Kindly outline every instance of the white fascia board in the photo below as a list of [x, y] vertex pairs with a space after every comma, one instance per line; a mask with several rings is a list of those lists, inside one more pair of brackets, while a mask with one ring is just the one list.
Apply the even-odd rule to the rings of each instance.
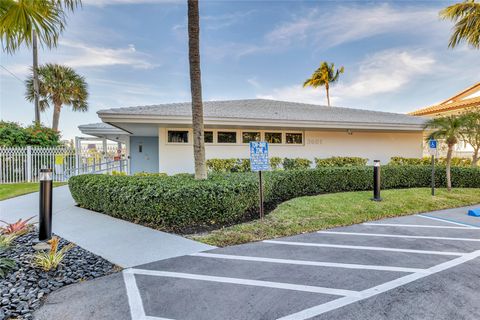
[[[229, 126], [250, 127], [254, 126], [263, 127], [293, 128], [332, 129], [352, 129], [375, 130], [390, 130], [413, 131], [423, 131], [423, 124], [379, 123], [357, 122], [343, 122], [309, 121], [297, 120], [293, 121], [283, 120], [251, 119], [225, 118], [204, 118], [204, 124], [214, 126]], [[192, 117], [178, 116], [168, 117], [164, 116], [144, 115], [125, 115], [99, 114], [103, 122], [114, 123], [144, 123], [174, 125], [191, 125]]]

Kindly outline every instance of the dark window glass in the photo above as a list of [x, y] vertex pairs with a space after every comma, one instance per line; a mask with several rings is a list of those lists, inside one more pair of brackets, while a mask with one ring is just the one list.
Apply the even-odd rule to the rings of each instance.
[[303, 142], [303, 137], [302, 133], [286, 133], [286, 143], [289, 144], [302, 144]]
[[237, 139], [236, 134], [236, 132], [220, 132], [220, 130], [217, 134], [217, 139], [218, 143], [236, 143]]
[[171, 143], [188, 143], [188, 131], [168, 131], [168, 142]]
[[252, 141], [260, 141], [261, 139], [261, 137], [260, 132], [243, 132], [242, 135], [242, 142], [244, 143], [248, 143]]
[[276, 144], [281, 144], [282, 142], [282, 133], [280, 132], [266, 132], [265, 135], [265, 141], [269, 143]]
[[204, 131], [204, 139], [205, 143], [213, 143], [213, 132], [211, 131]]

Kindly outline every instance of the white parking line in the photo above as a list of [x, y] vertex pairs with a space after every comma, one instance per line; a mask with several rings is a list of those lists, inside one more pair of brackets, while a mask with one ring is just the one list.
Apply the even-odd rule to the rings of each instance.
[[419, 217], [438, 221], [439, 221], [452, 224], [474, 229], [476, 228], [478, 228], [471, 225], [464, 223], [452, 221], [448, 219], [441, 218], [435, 217], [420, 214], [415, 216]]
[[368, 265], [356, 264], [341, 263], [323, 262], [299, 260], [268, 258], [249, 256], [243, 256], [207, 253], [202, 252], [193, 254], [189, 256], [195, 256], [211, 258], [250, 261], [285, 264], [302, 265], [309, 266], [330, 267], [352, 269], [368, 270], [387, 271], [399, 272], [416, 273], [423, 273], [427, 272], [426, 269], [414, 268], [409, 268], [389, 266]]
[[447, 226], [427, 225], [422, 225], [404, 224], [400, 224], [380, 223], [363, 223], [363, 225], [370, 226], [379, 226], [398, 227], [402, 227], [423, 228], [428, 228], [449, 229], [471, 229], [476, 230], [474, 229], [480, 230], [480, 228], [476, 227], [462, 226], [463, 227], [457, 226]]
[[330, 288], [314, 286], [300, 285], [285, 283], [265, 281], [235, 278], [212, 276], [184, 273], [151, 270], [137, 269], [131, 269], [131, 272], [137, 274], [162, 277], [179, 278], [185, 279], [207, 281], [214, 282], [235, 284], [251, 286], [274, 288], [306, 292], [327, 294], [332, 295], [346, 296], [359, 297], [359, 291]]
[[130, 310], [131, 318], [135, 320], [172, 320], [172, 319], [157, 317], [147, 316], [145, 313], [142, 301], [136, 282], [134, 275], [131, 269], [127, 269], [123, 271], [124, 284], [125, 282], [127, 296]]
[[[427, 276], [426, 274], [421, 274], [415, 273], [385, 283], [360, 292], [362, 297], [345, 297], [310, 308], [301, 311], [278, 319], [276, 320], [305, 320], [345, 306], [371, 297], [383, 293]], [[432, 274], [440, 272], [459, 265], [476, 258], [480, 257], [480, 250], [462, 256], [460, 257], [432, 267], [428, 269]]]
[[359, 246], [347, 245], [341, 245], [327, 244], [317, 243], [297, 242], [273, 240], [264, 240], [263, 242], [267, 243], [288, 245], [301, 246], [321, 247], [336, 248], [348, 249], [359, 250], [386, 251], [395, 252], [416, 253], [421, 254], [444, 255], [451, 256], [461, 256], [466, 253], [451, 252], [422, 250], [406, 249], [391, 248], [383, 247]]
[[420, 236], [404, 235], [382, 234], [370, 233], [348, 232], [326, 231], [317, 231], [317, 233], [322, 234], [335, 234], [342, 235], [365, 236], [382, 237], [399, 238], [422, 239], [444, 240], [457, 241], [463, 241], [480, 242], [480, 239], [464, 238], [441, 237], [433, 236]]

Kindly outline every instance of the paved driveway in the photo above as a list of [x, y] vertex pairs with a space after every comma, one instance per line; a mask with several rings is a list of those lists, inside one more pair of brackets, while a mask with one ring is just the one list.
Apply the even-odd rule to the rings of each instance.
[[[421, 215], [390, 219], [320, 232], [218, 249], [155, 262], [125, 270], [123, 274], [101, 279], [98, 285], [93, 281], [77, 289], [73, 286], [54, 294], [38, 315], [40, 319], [83, 319], [78, 315], [70, 318], [67, 314], [76, 308], [89, 311], [87, 319], [190, 319], [194, 320], [257, 319], [369, 319], [480, 319], [480, 225], [475, 218], [465, 218], [463, 209], [432, 215]], [[58, 302], [67, 297], [76, 301], [63, 307]], [[104, 289], [108, 286], [118, 288], [110, 293]], [[123, 279], [125, 291], [118, 289]], [[117, 306], [109, 314], [110, 304]], [[100, 286], [102, 295], [95, 297]], [[78, 299], [79, 295], [91, 297]]]

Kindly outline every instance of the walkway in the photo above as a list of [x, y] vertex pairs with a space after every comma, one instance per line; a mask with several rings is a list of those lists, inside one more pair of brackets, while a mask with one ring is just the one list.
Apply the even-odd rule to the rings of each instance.
[[[77, 207], [69, 192], [68, 186], [54, 188], [53, 199], [53, 232], [58, 235], [120, 266], [125, 268], [173, 257], [180, 256], [214, 248], [203, 244], [175, 235], [144, 227], [105, 215]], [[0, 201], [0, 219], [10, 222], [34, 216], [37, 222], [38, 210], [38, 192], [27, 195]]]
[[155, 262], [127, 269], [120, 273], [68, 287], [50, 294], [44, 306], [34, 314], [38, 320], [96, 320], [164, 320], [168, 319], [197, 320], [244, 320], [265, 319], [297, 320], [310, 319], [341, 320], [345, 319], [368, 320], [412, 319], [437, 320], [457, 319], [474, 320], [480, 319], [479, 293], [480, 289], [480, 218], [465, 218], [465, 208], [384, 220], [300, 235], [217, 249]]

